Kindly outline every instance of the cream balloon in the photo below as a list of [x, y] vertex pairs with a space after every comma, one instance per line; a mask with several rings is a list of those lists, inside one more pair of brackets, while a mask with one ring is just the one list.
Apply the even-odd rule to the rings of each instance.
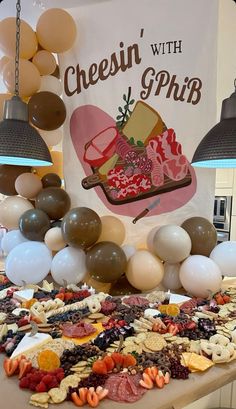
[[146, 240], [147, 249], [151, 252], [154, 253], [154, 247], [153, 240], [155, 235], [158, 230], [159, 230], [160, 226], [157, 226], [153, 228], [148, 234]]
[[162, 285], [167, 289], [175, 291], [176, 290], [180, 289], [182, 286], [179, 276], [180, 263], [170, 264], [172, 263], [165, 262], [164, 265], [164, 276], [162, 281]]
[[205, 256], [199, 255], [192, 255], [187, 258], [181, 265], [179, 273], [180, 280], [183, 286], [188, 293], [193, 296], [207, 298], [209, 295], [209, 291], [214, 293], [220, 290], [221, 286], [222, 280], [221, 272], [217, 264], [211, 259]]
[[41, 77], [41, 82], [39, 91], [42, 92], [42, 91], [46, 91], [51, 92], [60, 96], [62, 95], [63, 88], [62, 90], [62, 84], [60, 80], [55, 77], [51, 75], [46, 75]]
[[32, 173], [22, 173], [22, 174], [18, 176], [15, 182], [15, 188], [18, 194], [28, 199], [32, 199], [36, 197], [43, 187], [41, 180], [38, 176]]
[[[0, 49], [6, 56], [15, 57], [16, 39], [16, 17], [8, 17], [0, 22]], [[35, 33], [28, 23], [21, 19], [20, 30], [20, 48], [19, 50], [20, 54], [20, 58], [29, 59], [33, 57], [37, 50], [38, 45], [37, 38]]]
[[57, 253], [54, 257], [52, 262], [51, 271], [52, 276], [55, 282], [63, 286], [65, 279], [68, 284], [76, 284], [80, 282], [84, 277], [86, 273], [86, 267], [85, 262], [86, 256], [83, 250], [70, 247], [66, 247]]
[[7, 56], [2, 56], [4, 57], [0, 58], [0, 75], [2, 75], [3, 69], [6, 64], [10, 61], [10, 58]]
[[0, 204], [0, 224], [10, 230], [14, 229], [18, 229], [19, 222], [19, 218], [20, 218], [22, 214], [28, 210], [33, 209], [33, 205], [26, 199], [22, 197], [16, 196], [9, 196], [4, 199]]
[[[39, 90], [41, 81], [40, 78], [40, 74], [38, 70], [33, 63], [25, 59], [20, 59], [19, 66], [19, 93], [20, 97], [29, 97], [36, 93]], [[3, 81], [7, 89], [10, 93], [14, 93], [15, 85], [15, 63], [12, 59], [3, 67]]]
[[135, 254], [137, 250], [135, 246], [128, 244], [126, 244], [121, 247], [125, 254], [127, 259], [127, 261]]
[[219, 244], [213, 249], [210, 255], [210, 257], [219, 267], [223, 276], [236, 277], [236, 241], [227, 241]]
[[76, 38], [76, 25], [73, 19], [69, 13], [62, 9], [56, 8], [50, 8], [43, 13], [40, 17], [37, 24], [36, 31], [38, 40], [41, 46], [45, 49], [51, 52], [58, 53], [63, 53], [71, 48]]
[[66, 244], [62, 236], [62, 231], [60, 227], [53, 227], [46, 232], [44, 239], [45, 243], [50, 250], [55, 251], [59, 251], [66, 247]]
[[50, 131], [46, 131], [38, 129], [39, 132], [41, 136], [44, 140], [48, 147], [52, 147], [57, 145], [62, 141], [63, 137], [63, 133], [62, 128], [58, 128], [58, 129]]
[[33, 64], [36, 66], [40, 73], [40, 75], [49, 75], [53, 73], [55, 71], [57, 64], [55, 57], [54, 58], [53, 54], [46, 50], [39, 50], [34, 56], [32, 60]]
[[188, 234], [184, 229], [179, 226], [175, 225], [167, 225], [159, 228], [154, 236], [153, 241], [154, 253], [161, 259], [168, 262], [173, 263], [177, 263], [182, 261], [188, 257], [190, 253], [191, 249], [191, 240]]
[[146, 250], [139, 250], [129, 259], [126, 272], [126, 276], [130, 284], [134, 287], [142, 291], [146, 291], [151, 290], [154, 288], [162, 281], [164, 273], [164, 267], [160, 259], [155, 256]]
[[101, 234], [98, 240], [98, 242], [105, 241], [111, 241], [117, 244], [117, 245], [121, 245], [124, 241], [126, 232], [125, 233], [125, 228], [121, 220], [116, 217], [112, 216], [102, 216], [101, 219], [102, 225], [102, 229]]

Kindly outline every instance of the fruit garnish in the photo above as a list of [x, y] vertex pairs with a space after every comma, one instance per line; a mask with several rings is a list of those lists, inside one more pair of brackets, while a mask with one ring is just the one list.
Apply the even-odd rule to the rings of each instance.
[[3, 365], [6, 375], [9, 377], [15, 374], [18, 369], [19, 363], [20, 362], [16, 359], [5, 358], [4, 361]]
[[107, 355], [107, 357], [106, 355], [103, 359], [104, 364], [105, 363], [107, 370], [107, 372], [111, 372], [114, 368], [115, 366], [114, 359], [113, 361], [112, 357]]
[[44, 350], [39, 353], [37, 357], [38, 364], [40, 369], [47, 371], [52, 371], [60, 367], [60, 360], [58, 356], [54, 351], [48, 350]]
[[135, 357], [133, 355], [129, 354], [128, 354], [123, 356], [123, 368], [127, 368], [131, 366], [135, 366], [137, 362]]
[[97, 361], [93, 363], [92, 367], [92, 371], [95, 373], [100, 374], [107, 374], [108, 370], [107, 371], [107, 367], [104, 361], [102, 360], [97, 360]]
[[151, 378], [148, 374], [144, 373], [143, 374], [143, 379], [139, 381], [139, 384], [146, 389], [152, 389], [154, 385], [153, 386], [153, 382]]
[[118, 352], [113, 352], [111, 355], [111, 357], [115, 363], [116, 366], [120, 366], [121, 368], [123, 366], [123, 362], [124, 356]]
[[163, 304], [158, 306], [158, 311], [162, 314], [166, 314], [167, 306], [167, 304]]
[[76, 392], [73, 392], [71, 395], [71, 397], [75, 405], [80, 407], [84, 405], [84, 403], [80, 398]]
[[95, 391], [91, 391], [89, 390], [87, 394], [87, 402], [90, 406], [94, 408], [95, 407], [97, 407], [99, 403], [99, 399], [97, 393]]
[[163, 388], [165, 384], [165, 380], [164, 376], [157, 375], [155, 379], [156, 385], [157, 387], [161, 389]]
[[19, 365], [19, 373], [18, 378], [20, 379], [24, 376], [31, 370], [32, 366], [32, 365], [31, 361], [28, 360], [24, 358], [20, 360]]
[[170, 316], [175, 316], [179, 315], [180, 311], [180, 309], [178, 305], [176, 304], [170, 304], [166, 305], [166, 314]]

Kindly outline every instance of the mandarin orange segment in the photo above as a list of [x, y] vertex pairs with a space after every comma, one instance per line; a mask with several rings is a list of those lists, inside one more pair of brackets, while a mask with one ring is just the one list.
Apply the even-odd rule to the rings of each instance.
[[180, 309], [178, 305], [174, 304], [168, 304], [166, 310], [166, 314], [172, 316], [178, 316], [180, 312]]
[[54, 351], [49, 350], [46, 350], [42, 351], [38, 354], [37, 359], [39, 367], [41, 370], [50, 371], [48, 372], [53, 371], [59, 368], [60, 366], [60, 360], [58, 356]]
[[165, 304], [158, 306], [158, 311], [159, 309], [160, 313], [164, 314], [168, 313], [166, 312], [167, 308], [167, 305]]

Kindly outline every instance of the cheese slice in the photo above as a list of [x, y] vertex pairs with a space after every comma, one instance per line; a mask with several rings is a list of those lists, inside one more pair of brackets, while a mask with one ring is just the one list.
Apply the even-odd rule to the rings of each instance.
[[38, 333], [34, 336], [30, 336], [30, 333], [27, 333], [22, 339], [15, 350], [13, 352], [11, 356], [11, 358], [15, 358], [23, 354], [27, 353], [32, 352], [32, 350], [40, 348], [43, 344], [47, 343], [53, 339], [50, 335], [42, 333]]
[[27, 301], [32, 299], [34, 294], [34, 290], [32, 289], [25, 289], [23, 290], [15, 291], [13, 295], [13, 299], [14, 298], [20, 301]]
[[107, 178], [108, 172], [115, 167], [116, 164], [119, 158], [119, 156], [118, 154], [114, 154], [111, 158], [106, 161], [98, 170], [99, 175], [103, 178]]

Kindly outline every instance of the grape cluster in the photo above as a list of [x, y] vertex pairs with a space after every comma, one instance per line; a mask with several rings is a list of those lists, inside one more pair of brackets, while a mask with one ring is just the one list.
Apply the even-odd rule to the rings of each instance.
[[170, 359], [171, 367], [170, 365], [171, 376], [172, 378], [177, 379], [188, 379], [189, 375], [190, 372], [188, 368], [182, 365], [178, 360], [174, 359]]
[[187, 329], [180, 332], [179, 335], [181, 337], [187, 337], [191, 340], [195, 340], [204, 339], [208, 340], [208, 339], [217, 332], [213, 331], [209, 331], [209, 332], [202, 331], [198, 328], [194, 330], [189, 330]]

